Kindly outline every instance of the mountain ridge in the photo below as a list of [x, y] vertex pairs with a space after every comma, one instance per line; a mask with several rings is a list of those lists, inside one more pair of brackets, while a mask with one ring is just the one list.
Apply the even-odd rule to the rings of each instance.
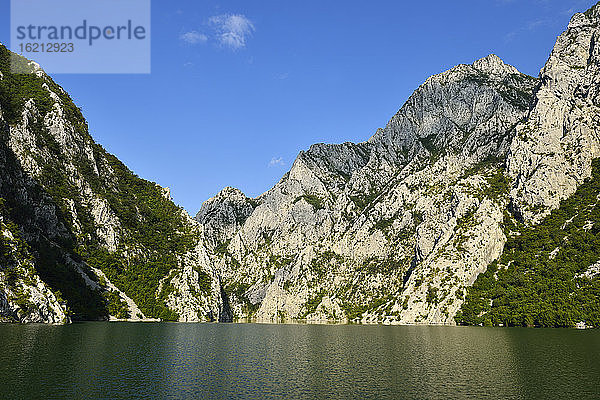
[[[395, 324], [467, 324], [569, 326], [583, 319], [597, 325], [597, 259], [589, 255], [596, 247], [595, 179], [600, 147], [598, 128], [600, 113], [597, 89], [600, 85], [600, 7], [596, 5], [586, 13], [576, 14], [558, 40], [539, 78], [528, 77], [493, 54], [434, 75], [421, 84], [389, 122], [361, 143], [315, 144], [300, 152], [290, 169], [273, 187], [254, 199], [229, 186], [204, 203], [194, 219], [172, 202], [166, 189], [140, 178], [93, 140], [81, 113], [68, 96], [38, 65], [0, 48], [0, 220], [2, 259], [0, 266], [0, 321], [64, 323], [74, 320], [104, 319], [201, 321], [316, 322], [334, 321]], [[548, 287], [538, 274], [540, 270], [575, 281], [554, 297], [535, 288]], [[561, 312], [547, 318], [548, 306], [536, 307], [537, 298], [540, 304], [565, 303]], [[573, 295], [585, 302], [586, 313], [576, 312], [566, 299]], [[556, 221], [575, 221], [566, 237], [558, 232]], [[34, 73], [19, 75], [9, 73], [10, 60]], [[590, 210], [573, 207], [573, 196], [584, 198]], [[525, 246], [530, 237], [543, 239], [543, 247]], [[562, 273], [553, 260], [572, 260]]]
[[[503, 138], [520, 121], [529, 98], [522, 99], [518, 96], [533, 88], [537, 81], [504, 64], [497, 56], [490, 55], [470, 65], [461, 65], [430, 78], [420, 86], [388, 124], [365, 142], [355, 144], [347, 142], [339, 145], [316, 144], [299, 154], [291, 168], [274, 188], [257, 197], [259, 205], [245, 220], [239, 234], [219, 237], [220, 250], [225, 245], [225, 258], [212, 261], [223, 271], [227, 271], [227, 262], [236, 264], [236, 273], [247, 267], [246, 275], [274, 279], [273, 283], [243, 281], [240, 286], [247, 290], [238, 311], [245, 319], [245, 312], [262, 303], [270, 290], [275, 304], [269, 311], [257, 310], [259, 319], [277, 321], [282, 313], [293, 318], [328, 319], [327, 313], [343, 320], [346, 306], [334, 297], [329, 310], [313, 317], [308, 305], [315, 302], [314, 298], [324, 297], [325, 286], [336, 287], [333, 283], [311, 290], [300, 289], [300, 305], [282, 286], [290, 287], [289, 274], [302, 281], [300, 270], [322, 261], [318, 251], [298, 257], [304, 248], [329, 239], [331, 247], [323, 250], [328, 262], [334, 261], [341, 265], [330, 267], [356, 271], [355, 258], [362, 258], [361, 264], [367, 262], [367, 258], [377, 256], [376, 264], [394, 264], [396, 282], [388, 285], [402, 288], [410, 279], [411, 261], [383, 260], [380, 254], [374, 254], [387, 240], [371, 235], [389, 221], [377, 224], [363, 220], [377, 199], [384, 197], [397, 180], [401, 181], [424, 167], [433, 159], [447, 156], [438, 154], [440, 146], [469, 166], [488, 157], [495, 151], [506, 152], [508, 148]], [[443, 99], [455, 96], [456, 92], [469, 93], [472, 97], [460, 98], [453, 106], [459, 110], [452, 114], [430, 118], [437, 106], [426, 101], [437, 96]], [[341, 244], [343, 240], [358, 240], [345, 233], [354, 230], [371, 240], [359, 249], [351, 243]], [[201, 209], [197, 220], [204, 225], [216, 224]], [[282, 259], [289, 264], [278, 270], [273, 270], [269, 261]], [[474, 99], [481, 100], [489, 107], [472, 112]], [[276, 246], [282, 245], [283, 249], [262, 249], [248, 243], [257, 243], [272, 248], [274, 240]], [[412, 216], [407, 215], [402, 225], [414, 225]], [[502, 114], [505, 109], [514, 110], [518, 118]], [[464, 155], [476, 147], [475, 161]], [[401, 250], [407, 253], [414, 244], [407, 243]], [[318, 225], [325, 223], [329, 229], [319, 232]], [[519, 100], [516, 105], [508, 103], [506, 99], [514, 100], [515, 95]], [[360, 226], [366, 222], [372, 225], [365, 231]], [[239, 286], [232, 272], [236, 294]], [[473, 135], [478, 125], [486, 126]], [[372, 303], [381, 301], [372, 294]], [[335, 238], [326, 239], [332, 231]], [[279, 304], [290, 301], [291, 306]], [[437, 108], [443, 110], [447, 102]], [[487, 126], [498, 127], [495, 131]], [[298, 286], [310, 285], [305, 282]]]
[[[3, 171], [0, 194], [6, 201], [8, 217], [18, 228], [31, 253], [34, 273], [60, 301], [54, 301], [54, 309], [59, 310], [56, 319], [41, 315], [40, 301], [20, 302], [21, 306], [15, 306], [14, 296], [6, 296], [1, 314], [10, 320], [24, 321], [28, 319], [52, 322], [56, 320], [125, 318], [132, 319], [160, 318], [169, 320], [190, 318], [181, 314], [182, 309], [169, 304], [172, 286], [170, 280], [186, 275], [192, 286], [199, 290], [200, 276], [211, 275], [211, 271], [198, 270], [188, 271], [195, 265], [196, 226], [182, 210], [165, 197], [164, 190], [154, 183], [140, 179], [93, 140], [88, 132], [87, 123], [68, 95], [35, 64], [12, 53], [0, 45], [0, 107]], [[210, 287], [184, 299], [186, 308], [194, 308], [195, 320], [213, 319], [211, 315], [219, 314], [220, 295]], [[24, 281], [13, 281], [15, 289], [6, 291], [23, 294], [24, 299], [33, 289]], [[31, 74], [10, 74], [10, 63], [19, 63], [21, 69], [30, 68]], [[3, 278], [15, 268], [9, 263], [0, 271]], [[134, 301], [137, 307], [127, 306]]]

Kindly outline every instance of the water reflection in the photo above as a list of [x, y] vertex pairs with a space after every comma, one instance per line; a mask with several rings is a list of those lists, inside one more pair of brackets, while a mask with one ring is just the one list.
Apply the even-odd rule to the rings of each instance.
[[475, 398], [505, 399], [538, 398], [598, 398], [600, 375], [600, 331], [425, 327], [281, 325], [84, 323], [67, 326], [21, 325], [0, 325], [0, 398], [105, 398], [116, 399], [139, 398], [334, 398], [446, 399]]
[[[546, 399], [553, 398], [576, 399], [600, 399], [600, 332], [589, 330], [585, 331], [553, 329], [546, 330], [518, 329], [508, 329], [507, 334], [510, 341], [510, 347], [517, 356], [514, 368], [524, 398], [535, 398]], [[538, 335], [539, 331], [544, 334]]]

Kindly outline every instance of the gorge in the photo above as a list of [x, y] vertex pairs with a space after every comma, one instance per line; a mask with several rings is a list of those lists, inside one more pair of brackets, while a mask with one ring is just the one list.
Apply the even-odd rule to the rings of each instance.
[[[290, 169], [273, 188], [254, 199], [229, 186], [205, 202], [194, 219], [172, 202], [169, 191], [139, 177], [92, 139], [81, 111], [62, 88], [36, 64], [0, 47], [0, 321], [64, 324], [71, 321], [108, 319], [184, 321], [339, 322], [398, 324], [453, 324], [572, 327], [579, 322], [600, 327], [600, 161], [600, 4], [574, 15], [537, 78], [526, 75], [492, 55], [432, 76], [418, 88], [387, 124], [362, 143], [316, 144], [299, 154]], [[18, 63], [28, 74], [11, 74], [11, 63]]]

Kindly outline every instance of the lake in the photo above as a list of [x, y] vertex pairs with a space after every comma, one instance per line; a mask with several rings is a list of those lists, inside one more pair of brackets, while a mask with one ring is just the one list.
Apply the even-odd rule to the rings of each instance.
[[298, 399], [448, 399], [499, 399], [560, 398], [571, 399], [600, 398], [600, 330], [588, 330], [402, 326], [213, 324], [142, 323], [91, 322], [60, 326], [0, 324], [0, 399], [67, 399], [82, 398], [125, 399], [141, 398], [164, 399], [247, 399], [283, 398]]

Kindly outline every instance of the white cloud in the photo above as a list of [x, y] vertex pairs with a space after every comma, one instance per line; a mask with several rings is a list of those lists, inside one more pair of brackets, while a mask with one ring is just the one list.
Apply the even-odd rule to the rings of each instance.
[[553, 21], [549, 19], [544, 19], [540, 18], [535, 20], [530, 21], [525, 25], [517, 29], [507, 33], [504, 38], [505, 42], [509, 42], [513, 40], [517, 37], [527, 32], [533, 32], [538, 30], [539, 28], [551, 25]]
[[180, 34], [180, 40], [181, 40], [189, 44], [193, 45], [207, 42], [208, 38], [206, 35], [193, 30], [182, 34], [181, 36]]
[[246, 46], [247, 37], [250, 37], [255, 30], [253, 23], [246, 17], [240, 14], [225, 14], [223, 15], [214, 16], [209, 19], [209, 23], [216, 29], [217, 40], [222, 46], [227, 47], [233, 50], [237, 50]]
[[274, 157], [270, 160], [269, 165], [269, 167], [281, 166], [285, 165], [285, 162], [284, 162], [282, 157]]

